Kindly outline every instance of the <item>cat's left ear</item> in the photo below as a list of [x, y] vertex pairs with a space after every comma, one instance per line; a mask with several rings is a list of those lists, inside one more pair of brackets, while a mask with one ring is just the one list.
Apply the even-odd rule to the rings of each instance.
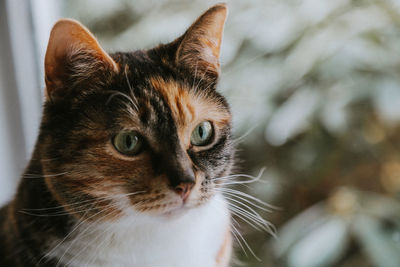
[[195, 21], [187, 31], [177, 41], [179, 42], [176, 54], [176, 64], [187, 68], [198, 76], [207, 76], [213, 79], [217, 79], [220, 72], [220, 51], [224, 27], [228, 11], [226, 4], [217, 4], [209, 9]]
[[109, 75], [118, 71], [118, 66], [114, 61], [101, 47], [95, 38], [86, 27], [74, 20], [70, 19], [61, 19], [54, 25], [50, 35], [49, 41], [45, 57], [45, 70], [46, 96], [47, 100], [51, 99], [54, 95], [62, 95], [76, 85], [81, 85], [82, 91], [86, 88], [88, 84], [104, 83]]

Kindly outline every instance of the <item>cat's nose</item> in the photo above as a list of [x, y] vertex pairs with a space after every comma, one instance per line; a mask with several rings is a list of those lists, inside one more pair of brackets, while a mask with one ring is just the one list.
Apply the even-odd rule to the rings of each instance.
[[186, 200], [189, 196], [192, 189], [196, 181], [196, 176], [192, 168], [187, 168], [186, 170], [182, 171], [179, 173], [175, 173], [175, 175], [171, 176], [170, 177], [170, 183], [171, 189], [175, 191], [176, 193], [182, 197], [183, 201], [187, 201]]
[[195, 184], [195, 174], [192, 168], [187, 168], [187, 169], [178, 173], [175, 173], [175, 175], [170, 176], [170, 185], [172, 189], [173, 190], [179, 195], [181, 196], [184, 201], [188, 198], [192, 189]]
[[174, 188], [174, 191], [179, 195], [180, 195], [184, 202], [186, 201], [189, 196], [192, 189], [194, 185], [194, 183], [182, 183], [178, 185]]

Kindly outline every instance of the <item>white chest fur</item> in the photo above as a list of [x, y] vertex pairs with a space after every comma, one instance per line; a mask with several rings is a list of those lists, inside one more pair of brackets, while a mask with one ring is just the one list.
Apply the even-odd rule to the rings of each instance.
[[215, 267], [217, 255], [222, 245], [229, 226], [229, 214], [226, 203], [222, 196], [217, 195], [212, 200], [198, 208], [192, 209], [179, 216], [167, 218], [160, 218], [136, 213], [112, 223], [91, 225], [81, 225], [77, 227], [75, 237], [63, 242], [50, 252], [48, 256], [58, 258], [61, 263], [70, 266], [110, 266], [117, 267], [122, 266], [159, 267]]

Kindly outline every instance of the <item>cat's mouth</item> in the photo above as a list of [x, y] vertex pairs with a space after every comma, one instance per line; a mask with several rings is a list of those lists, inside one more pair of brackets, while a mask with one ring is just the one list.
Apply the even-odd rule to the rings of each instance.
[[179, 201], [175, 205], [171, 205], [171, 207], [161, 213], [162, 216], [172, 217], [179, 216], [183, 214], [191, 208], [190, 201], [188, 201], [189, 195], [191, 195], [192, 192], [188, 192], [181, 195], [179, 195]]
[[210, 192], [211, 188], [207, 187], [203, 184], [198, 182], [191, 186], [181, 186], [157, 188], [152, 190], [147, 191], [143, 194], [138, 194], [130, 196], [130, 204], [133, 205], [134, 209], [140, 212], [164, 217], [179, 216], [184, 214], [190, 210], [198, 207], [207, 202], [212, 196]]
[[179, 201], [178, 199], [176, 199], [169, 203], [171, 204], [166, 206], [162, 209], [157, 210], [154, 210], [157, 214], [163, 217], [171, 218], [172, 217], [178, 217], [183, 215], [187, 212], [194, 207], [192, 201], [194, 200], [188, 200], [188, 198], [183, 198], [179, 197]]

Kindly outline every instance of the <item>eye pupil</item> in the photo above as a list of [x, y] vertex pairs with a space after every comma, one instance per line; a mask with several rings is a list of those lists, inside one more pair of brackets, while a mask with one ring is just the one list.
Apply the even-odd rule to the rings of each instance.
[[132, 141], [132, 137], [129, 135], [127, 135], [126, 140], [126, 147], [129, 149], [131, 149], [133, 142]]
[[198, 128], [199, 130], [199, 135], [202, 140], [204, 138], [203, 133], [204, 135], [203, 128], [204, 127], [200, 127]]

